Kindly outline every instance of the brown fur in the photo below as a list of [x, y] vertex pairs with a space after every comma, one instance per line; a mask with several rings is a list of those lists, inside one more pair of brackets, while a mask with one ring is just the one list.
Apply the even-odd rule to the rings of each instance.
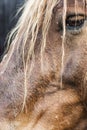
[[[28, 15], [23, 15], [25, 19], [17, 24], [22, 25], [16, 27], [18, 32], [15, 37], [7, 55], [3, 60], [0, 65], [0, 71], [1, 69], [0, 78], [0, 130], [11, 130], [9, 129], [16, 130], [87, 130], [87, 23], [85, 22], [80, 32], [76, 33], [75, 31], [65, 30], [65, 36], [63, 31], [61, 27], [63, 15], [63, 0], [55, 1], [55, 5], [53, 0], [46, 0], [45, 2], [41, 1], [44, 9], [40, 10], [45, 13], [40, 16], [41, 20], [41, 23], [37, 22], [38, 23], [34, 26], [38, 28], [31, 27], [33, 28], [30, 30], [37, 29], [37, 32], [32, 32], [31, 34], [29, 30], [25, 33], [29, 22], [30, 23], [30, 15], [27, 22], [26, 16]], [[86, 15], [86, 9], [85, 2], [80, 0], [74, 1], [76, 0], [67, 0], [67, 8], [65, 16], [65, 21], [67, 14], [77, 13]], [[48, 19], [44, 19], [49, 15], [45, 14], [46, 10], [49, 6], [45, 5], [48, 4], [51, 6], [50, 13], [52, 8], [52, 15]], [[47, 23], [48, 27], [44, 29], [43, 21]], [[32, 36], [37, 40], [33, 39], [33, 44], [31, 47], [32, 40]], [[24, 14], [28, 5], [26, 4]], [[39, 16], [39, 12], [37, 11], [36, 15]], [[36, 37], [30, 35], [34, 33]], [[75, 9], [75, 3], [78, 8]], [[45, 41], [43, 38], [46, 38], [46, 44]], [[25, 21], [26, 25], [23, 23], [21, 23]], [[66, 37], [63, 39], [62, 35]], [[48, 34], [45, 36], [45, 32]], [[62, 82], [62, 88], [61, 85], [61, 80]], [[64, 52], [64, 55], [61, 54]], [[37, 3], [37, 7], [39, 6]], [[32, 50], [32, 46], [34, 47]], [[31, 1], [35, 2], [34, 0]], [[27, 36], [27, 38], [24, 37]]]

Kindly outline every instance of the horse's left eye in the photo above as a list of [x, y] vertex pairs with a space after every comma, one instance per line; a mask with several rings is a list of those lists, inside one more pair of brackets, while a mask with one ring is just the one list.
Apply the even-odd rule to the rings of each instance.
[[84, 15], [80, 14], [76, 15], [69, 15], [66, 19], [66, 25], [67, 29], [72, 30], [76, 30], [74, 29], [78, 30], [79, 29], [84, 25], [85, 19]]

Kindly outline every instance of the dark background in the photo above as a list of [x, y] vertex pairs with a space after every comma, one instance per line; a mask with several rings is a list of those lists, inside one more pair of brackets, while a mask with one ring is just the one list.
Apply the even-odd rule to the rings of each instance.
[[6, 40], [5, 40], [8, 33], [15, 25], [17, 22], [19, 18], [19, 16], [22, 14], [20, 14], [16, 16], [16, 14], [19, 8], [24, 4], [25, 0], [0, 0], [0, 57], [1, 57], [5, 49], [7, 42], [6, 44]]

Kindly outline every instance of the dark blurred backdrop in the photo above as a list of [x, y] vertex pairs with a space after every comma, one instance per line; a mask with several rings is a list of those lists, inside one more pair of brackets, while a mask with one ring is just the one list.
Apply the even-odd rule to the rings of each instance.
[[5, 49], [6, 45], [6, 41], [5, 40], [8, 33], [15, 25], [17, 22], [20, 15], [20, 14], [16, 16], [17, 10], [24, 4], [25, 0], [0, 0], [0, 57], [1, 57]]

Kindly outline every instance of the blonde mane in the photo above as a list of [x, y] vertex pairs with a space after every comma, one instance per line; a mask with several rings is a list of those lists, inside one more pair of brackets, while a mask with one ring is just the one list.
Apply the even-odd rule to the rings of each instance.
[[[7, 61], [4, 66], [4, 70], [5, 70], [10, 60], [12, 55], [14, 52], [14, 50], [15, 46], [18, 50], [20, 45], [21, 47], [22, 45], [22, 52], [24, 68], [24, 79], [25, 77], [24, 84], [24, 97], [23, 108], [24, 108], [26, 104], [27, 90], [27, 81], [31, 71], [33, 67], [33, 62], [29, 67], [30, 58], [33, 57], [34, 59], [34, 51], [35, 45], [40, 28], [41, 28], [41, 37], [42, 35], [41, 44], [41, 64], [44, 65], [42, 64], [43, 60], [43, 54], [46, 44], [46, 39], [51, 22], [52, 18], [53, 10], [56, 5], [61, 1], [59, 0], [28, 0], [24, 5], [22, 8], [23, 12], [22, 15], [19, 20], [16, 26], [11, 33], [9, 37], [8, 43], [8, 47], [11, 39], [12, 41], [12, 45], [13, 43], [10, 54]], [[25, 47], [27, 43], [28, 45], [28, 50], [26, 60], [25, 57]], [[28, 41], [29, 39], [29, 43]]]

